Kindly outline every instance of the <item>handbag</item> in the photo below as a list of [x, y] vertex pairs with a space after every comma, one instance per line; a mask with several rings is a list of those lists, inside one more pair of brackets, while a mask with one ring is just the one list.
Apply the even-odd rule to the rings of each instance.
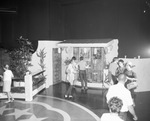
[[134, 89], [138, 87], [138, 85], [136, 81], [132, 82], [131, 81], [128, 85], [127, 83], [127, 87], [130, 91], [130, 89]]
[[126, 83], [125, 84], [126, 88], [130, 90], [132, 89], [136, 89], [138, 86], [137, 79], [135, 78], [135, 74], [132, 70], [131, 72], [133, 72], [129, 74], [131, 75], [128, 74]]

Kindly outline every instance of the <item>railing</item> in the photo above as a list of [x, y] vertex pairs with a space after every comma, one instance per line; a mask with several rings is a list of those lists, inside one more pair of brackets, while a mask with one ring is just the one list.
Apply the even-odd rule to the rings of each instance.
[[[45, 78], [43, 72], [44, 74], [45, 70], [40, 71], [42, 70], [35, 72], [31, 74], [26, 74], [24, 78], [25, 86], [23, 87], [14, 87], [12, 92], [12, 96], [16, 99], [25, 99], [25, 101], [32, 101], [34, 96], [38, 93], [45, 88], [46, 88]], [[0, 99], [8, 98], [6, 97], [8, 96], [4, 93], [0, 93]], [[36, 78], [37, 80], [34, 79]]]
[[[38, 87], [34, 89], [33, 85], [34, 85], [33, 79], [37, 76], [41, 75], [41, 73], [44, 77], [43, 73], [46, 71], [44, 70], [41, 71], [38, 71], [34, 73], [30, 74], [26, 74], [24, 80], [25, 78], [25, 101], [32, 101], [33, 100], [33, 96], [34, 96], [39, 92], [46, 87], [45, 80], [46, 79], [42, 80], [45, 82], [41, 83], [43, 84]], [[38, 76], [37, 78], [39, 78]]]

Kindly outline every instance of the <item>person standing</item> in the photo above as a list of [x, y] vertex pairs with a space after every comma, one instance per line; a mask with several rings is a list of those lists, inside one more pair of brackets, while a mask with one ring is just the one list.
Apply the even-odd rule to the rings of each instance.
[[123, 104], [122, 100], [117, 97], [112, 97], [108, 102], [109, 112], [111, 113], [104, 113], [101, 117], [101, 121], [122, 121], [124, 120], [119, 117], [119, 113], [123, 105]]
[[[127, 62], [126, 64], [126, 68], [124, 72], [127, 77], [127, 80], [125, 84], [125, 87], [130, 90], [133, 101], [133, 103], [136, 96], [135, 92], [134, 91], [137, 87], [138, 86], [137, 81], [137, 77], [136, 73], [131, 69], [135, 66], [130, 62]], [[134, 105], [135, 107], [135, 102]]]
[[87, 64], [82, 55], [80, 58], [80, 62], [78, 63], [79, 69], [79, 77], [81, 81], [81, 90], [84, 91], [82, 90], [87, 90], [88, 89], [87, 84], [86, 71]]
[[116, 57], [114, 57], [112, 62], [110, 63], [109, 67], [109, 71], [111, 76], [110, 77], [112, 78], [113, 84], [117, 84], [118, 81], [117, 80], [116, 75], [115, 77], [116, 71], [116, 70], [118, 66], [117, 61], [118, 63], [118, 58]]
[[138, 118], [136, 114], [133, 106], [133, 102], [130, 91], [125, 87], [125, 83], [127, 79], [125, 74], [120, 74], [118, 77], [118, 83], [116, 85], [112, 85], [108, 90], [107, 94], [106, 95], [107, 102], [113, 97], [117, 97], [121, 99], [123, 101], [123, 105], [120, 111], [119, 116], [125, 121], [126, 121], [127, 117], [127, 112], [129, 111], [132, 115], [134, 120], [137, 120]]
[[14, 78], [14, 76], [12, 72], [9, 68], [9, 66], [7, 63], [4, 67], [3, 80], [3, 93], [4, 91], [7, 95], [8, 99], [9, 100], [5, 102], [7, 103], [12, 102], [14, 99], [11, 94], [11, 90], [12, 78]]
[[68, 89], [65, 95], [65, 98], [69, 98], [67, 97], [71, 98], [74, 97], [72, 95], [72, 91], [74, 84], [76, 74], [78, 70], [78, 67], [75, 61], [76, 59], [77, 58], [73, 56], [71, 60], [69, 65], [68, 66], [66, 70], [67, 74], [67, 79], [69, 83], [70, 84]]
[[115, 75], [118, 79], [118, 76], [122, 73], [124, 73], [125, 69], [125, 65], [123, 60], [121, 58], [118, 62], [118, 66], [115, 73]]

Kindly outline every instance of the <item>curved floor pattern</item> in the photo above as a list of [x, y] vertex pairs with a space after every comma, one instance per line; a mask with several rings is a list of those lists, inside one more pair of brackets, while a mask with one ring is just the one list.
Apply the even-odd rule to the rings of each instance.
[[[76, 103], [69, 101], [59, 98], [48, 96], [50, 97], [45, 96], [48, 98], [55, 99], [68, 103], [69, 103], [77, 107], [78, 108], [82, 109], [83, 110], [93, 117], [95, 120], [95, 121], [99, 121], [100, 119], [98, 116], [88, 109]], [[44, 97], [40, 95], [39, 95], [38, 97]], [[76, 114], [78, 111], [77, 109], [75, 112]], [[93, 119], [92, 121], [94, 121]], [[79, 113], [80, 113], [81, 112], [79, 112]]]
[[34, 101], [30, 102], [20, 101], [15, 101], [12, 103], [7, 104], [3, 103], [1, 103], [0, 108], [0, 120], [3, 121], [98, 121], [100, 120], [98, 116], [88, 109], [78, 104], [62, 99], [54, 97], [46, 96], [37, 96], [37, 97]]

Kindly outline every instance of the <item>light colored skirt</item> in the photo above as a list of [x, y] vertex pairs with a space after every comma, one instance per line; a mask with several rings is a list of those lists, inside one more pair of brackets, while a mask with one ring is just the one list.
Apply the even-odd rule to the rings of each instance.
[[69, 73], [71, 74], [67, 74], [67, 80], [69, 81], [70, 85], [73, 85], [74, 84], [75, 76], [73, 73]]
[[11, 81], [4, 81], [3, 84], [3, 92], [10, 92], [11, 90]]

